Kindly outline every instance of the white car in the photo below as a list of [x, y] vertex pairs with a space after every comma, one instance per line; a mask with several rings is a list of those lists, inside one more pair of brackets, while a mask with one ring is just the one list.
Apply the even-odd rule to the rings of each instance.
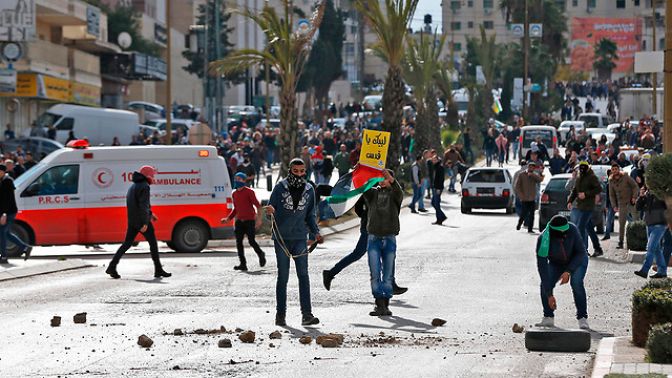
[[144, 116], [145, 120], [152, 120], [156, 119], [165, 118], [165, 111], [163, 106], [156, 104], [148, 102], [140, 101], [133, 101], [128, 103], [127, 108], [129, 110], [139, 113], [141, 110], [144, 111]]
[[489, 167], [472, 167], [466, 172], [462, 187], [461, 212], [468, 215], [474, 208], [483, 209], [505, 209], [507, 214], [513, 214], [515, 211], [515, 206], [513, 184], [513, 179], [509, 171], [505, 168]]
[[567, 140], [567, 136], [570, 131], [570, 127], [574, 127], [575, 132], [577, 133], [585, 128], [585, 123], [582, 121], [563, 121], [558, 128], [559, 139], [561, 144], [564, 144]]
[[586, 128], [586, 132], [593, 140], [594, 138], [597, 143], [601, 139], [602, 135], [606, 135], [608, 143], [611, 144], [616, 137], [616, 136], [613, 132], [609, 132], [606, 128], [588, 128], [587, 130]]
[[[199, 122], [186, 119], [171, 119], [171, 132], [172, 134], [176, 133], [176, 130], [182, 130], [183, 134], [187, 135], [189, 130], [195, 125], [199, 124]], [[165, 135], [166, 131], [166, 119], [159, 119], [145, 122], [145, 125], [150, 126], [156, 127], [160, 131], [161, 135]]]
[[621, 123], [612, 123], [607, 126], [607, 130], [610, 132], [614, 133], [618, 131], [621, 127], [622, 126]]
[[601, 128], [606, 129], [609, 123], [610, 125], [609, 119], [607, 116], [600, 113], [582, 113], [576, 118], [580, 121], [583, 121], [587, 128]]

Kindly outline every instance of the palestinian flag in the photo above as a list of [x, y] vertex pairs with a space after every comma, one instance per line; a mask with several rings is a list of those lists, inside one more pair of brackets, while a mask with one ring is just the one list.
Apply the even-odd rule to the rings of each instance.
[[492, 107], [493, 112], [497, 115], [502, 112], [503, 109], [499, 98], [495, 97], [493, 102]]
[[332, 218], [339, 217], [352, 208], [363, 193], [371, 188], [383, 180], [383, 175], [381, 170], [359, 164], [355, 170], [341, 177], [337, 182], [332, 189], [331, 196], [326, 197], [322, 202], [328, 206], [321, 206], [321, 209], [326, 210], [325, 218]]

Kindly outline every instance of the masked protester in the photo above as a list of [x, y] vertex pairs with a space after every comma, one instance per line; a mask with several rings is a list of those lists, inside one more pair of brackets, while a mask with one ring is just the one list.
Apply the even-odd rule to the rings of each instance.
[[590, 167], [589, 163], [582, 160], [579, 164], [579, 173], [568, 200], [568, 209], [572, 210], [572, 203], [575, 199], [577, 202], [576, 206], [578, 210], [578, 219], [576, 224], [583, 240], [586, 251], [588, 246], [588, 228], [592, 226], [592, 213], [596, 204], [596, 197], [602, 193], [602, 189], [599, 180]]
[[158, 217], [151, 212], [150, 197], [150, 185], [153, 184], [156, 171], [152, 166], [142, 166], [139, 171], [133, 172], [132, 179], [133, 183], [128, 191], [126, 200], [128, 225], [125, 239], [123, 243], [119, 248], [105, 272], [115, 279], [121, 278], [116, 269], [119, 262], [123, 255], [132, 245], [138, 233], [142, 234], [148, 242], [150, 246], [150, 252], [154, 265], [155, 271], [154, 278], [169, 277], [173, 274], [164, 271], [160, 262], [157, 241], [154, 227], [152, 223], [158, 221]]
[[234, 208], [230, 215], [221, 221], [226, 223], [235, 217], [234, 229], [236, 238], [236, 245], [240, 263], [239, 265], [234, 267], [234, 270], [247, 271], [247, 263], [244, 252], [243, 240], [246, 235], [250, 245], [258, 256], [260, 266], [264, 267], [266, 263], [265, 253], [261, 249], [255, 239], [255, 232], [261, 225], [261, 213], [254, 210], [260, 208], [260, 204], [253, 190], [246, 186], [248, 177], [245, 173], [239, 172], [234, 176], [235, 180], [233, 185], [235, 190], [232, 195], [233, 199]]
[[576, 315], [580, 329], [590, 329], [587, 319], [587, 299], [584, 281], [587, 270], [589, 259], [580, 234], [576, 226], [568, 221], [564, 216], [556, 215], [550, 221], [547, 227], [537, 240], [536, 251], [537, 267], [541, 282], [541, 298], [544, 316], [541, 322], [535, 325], [542, 327], [554, 327], [554, 312], [558, 306], [554, 294], [554, 288], [558, 280], [562, 286], [570, 282], [577, 311]]
[[287, 177], [274, 187], [266, 211], [267, 215], [274, 218], [276, 226], [273, 236], [278, 269], [278, 274], [276, 286], [276, 319], [275, 324], [279, 326], [286, 326], [286, 307], [287, 285], [289, 277], [290, 260], [294, 260], [299, 283], [299, 293], [302, 316], [302, 325], [314, 325], [319, 323], [319, 319], [312, 314], [308, 268], [308, 236], [311, 244], [316, 242], [321, 243], [322, 239], [316, 221], [316, 195], [314, 189], [306, 180], [306, 165], [302, 159], [297, 158], [292, 160], [289, 167], [290, 171]]

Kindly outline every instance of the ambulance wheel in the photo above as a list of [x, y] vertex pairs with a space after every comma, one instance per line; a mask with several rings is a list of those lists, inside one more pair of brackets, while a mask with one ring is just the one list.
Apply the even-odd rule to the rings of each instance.
[[172, 243], [173, 243], [177, 252], [197, 253], [202, 251], [207, 245], [209, 237], [207, 228], [203, 222], [196, 220], [187, 220], [179, 223], [174, 231]]
[[[24, 242], [30, 244], [31, 242], [30, 234], [26, 227], [17, 223], [13, 223], [11, 232]], [[20, 257], [22, 252], [17, 245], [9, 241], [7, 243], [7, 253], [8, 257]]]

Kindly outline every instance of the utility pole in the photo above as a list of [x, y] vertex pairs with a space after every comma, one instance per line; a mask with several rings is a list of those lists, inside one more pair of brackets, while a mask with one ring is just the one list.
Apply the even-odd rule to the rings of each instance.
[[[215, 24], [214, 31], [216, 60], [221, 59], [221, 17], [220, 13], [221, 9], [221, 0], [215, 0], [214, 19]], [[216, 121], [215, 128], [219, 133], [222, 129], [222, 87], [221, 74], [218, 73], [216, 79], [216, 102], [215, 107]]]
[[172, 119], [172, 82], [171, 77], [172, 71], [171, 46], [172, 48], [171, 37], [171, 21], [170, 17], [171, 13], [171, 0], [166, 0], [165, 15], [166, 19], [167, 39], [166, 47], [167, 51], [167, 64], [166, 95], [166, 144], [168, 145], [172, 144], [172, 127], [171, 123]]
[[663, 145], [664, 153], [672, 153], [672, 24], [670, 24], [672, 19], [672, 6], [668, 0], [666, 7], [665, 23], [666, 25], [665, 43], [664, 74], [665, 79], [664, 94], [665, 101], [664, 112]]
[[523, 46], [524, 54], [524, 67], [523, 90], [523, 107], [522, 116], [526, 123], [528, 122], [527, 116], [528, 110], [527, 96], [531, 88], [525, 89], [527, 85], [529, 72], [529, 21], [528, 4], [528, 0], [525, 0], [524, 5], [524, 42], [523, 40], [524, 48]]
[[[652, 47], [652, 52], [657, 50], [656, 41], [657, 43], [656, 32], [657, 25], [656, 18], [656, 12], [657, 0], [652, 0], [652, 36], [653, 40]], [[652, 107], [653, 111], [652, 112], [654, 116], [657, 114], [657, 73], [653, 71], [652, 76], [652, 92], [653, 96]]]
[[210, 55], [209, 44], [210, 25], [209, 18], [209, 5], [206, 1], [205, 8], [204, 36], [203, 51], [204, 66], [203, 69], [203, 107], [202, 114], [205, 114], [205, 118], [210, 125], [213, 126], [212, 121], [211, 114], [211, 106], [209, 103], [209, 76], [209, 53]]
[[265, 95], [266, 114], [267, 122], [266, 127], [270, 127], [270, 91], [270, 67], [267, 60], [266, 60], [265, 65], [265, 87], [266, 97]]

